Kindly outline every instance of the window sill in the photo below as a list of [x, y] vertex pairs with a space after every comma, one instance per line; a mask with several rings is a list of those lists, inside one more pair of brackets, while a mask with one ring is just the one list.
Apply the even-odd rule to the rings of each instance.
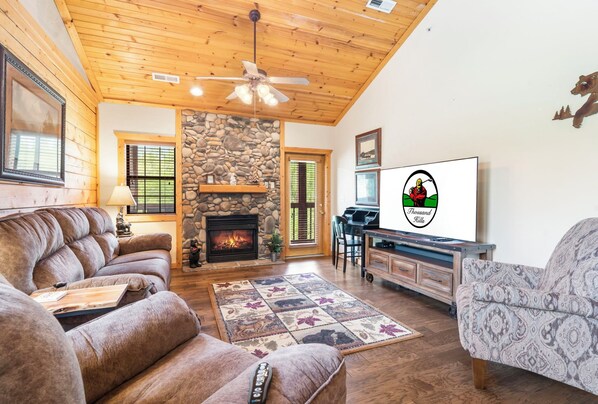
[[175, 214], [126, 214], [125, 220], [131, 223], [155, 222], [167, 222], [176, 221], [177, 215]]

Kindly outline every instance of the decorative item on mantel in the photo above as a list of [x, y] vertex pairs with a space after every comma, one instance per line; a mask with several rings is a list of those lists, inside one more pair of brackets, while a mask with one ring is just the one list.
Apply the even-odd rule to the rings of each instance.
[[259, 184], [260, 176], [260, 174], [258, 169], [256, 166], [252, 166], [248, 177], [248, 183], [254, 185]]
[[125, 206], [136, 206], [137, 204], [133, 197], [129, 187], [124, 185], [115, 186], [115, 187], [111, 196], [106, 205], [109, 206], [119, 206], [119, 212], [116, 218], [116, 233], [117, 237], [125, 237], [133, 235], [132, 234], [130, 229], [132, 225], [124, 220], [123, 211]]
[[230, 181], [229, 179], [230, 185], [237, 185], [237, 179], [234, 173], [231, 173], [230, 176]]
[[580, 76], [579, 80], [571, 91], [572, 95], [579, 95], [583, 97], [589, 94], [589, 97], [583, 106], [578, 109], [574, 115], [571, 114], [571, 110], [569, 105], [565, 108], [564, 106], [554, 114], [553, 120], [563, 120], [573, 118], [573, 126], [576, 128], [580, 128], [584, 118], [598, 113], [598, 71], [591, 74], [586, 76]]

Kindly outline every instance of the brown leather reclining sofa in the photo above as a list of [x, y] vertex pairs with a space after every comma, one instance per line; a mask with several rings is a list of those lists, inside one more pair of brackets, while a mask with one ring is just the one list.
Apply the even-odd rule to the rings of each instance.
[[[34, 300], [3, 282], [0, 274], [0, 393], [0, 402], [15, 403], [120, 403], [187, 403], [242, 404], [248, 402], [251, 381], [260, 360], [243, 350], [202, 333], [195, 313], [173, 292], [161, 292], [95, 319], [65, 333], [56, 320]], [[346, 371], [342, 355], [335, 348], [320, 344], [302, 344], [274, 351], [264, 359], [273, 367], [273, 375], [267, 398], [268, 404], [292, 404], [297, 403], [330, 404], [344, 403], [346, 399]]]
[[127, 292], [120, 305], [124, 305], [142, 299], [157, 292], [169, 289], [171, 236], [163, 233], [116, 239], [113, 221], [105, 211], [99, 208], [42, 209], [32, 213], [11, 215], [0, 219], [0, 273], [17, 289], [27, 294], [42, 289], [51, 288], [60, 281], [68, 284], [62, 289], [73, 289], [120, 284], [128, 284]]

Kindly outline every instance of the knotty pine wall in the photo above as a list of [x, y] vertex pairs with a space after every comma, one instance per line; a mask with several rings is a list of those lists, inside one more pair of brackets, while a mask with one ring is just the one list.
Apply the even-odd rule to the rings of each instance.
[[0, 0], [0, 42], [10, 51], [66, 99], [66, 154], [65, 161], [66, 183], [64, 187], [39, 186], [6, 182], [0, 182], [0, 216], [21, 211], [27, 211], [52, 206], [97, 206], [97, 189], [96, 114], [98, 98], [93, 90], [61, 53], [42, 29], [16, 0]]

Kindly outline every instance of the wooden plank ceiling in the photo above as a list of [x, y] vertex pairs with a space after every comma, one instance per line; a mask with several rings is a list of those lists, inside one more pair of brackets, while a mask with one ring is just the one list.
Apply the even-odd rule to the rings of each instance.
[[[99, 95], [108, 101], [157, 104], [236, 114], [278, 118], [287, 120], [327, 124], [336, 124], [405, 39], [437, 0], [400, 0], [390, 15], [364, 7], [367, 0], [263, 0], [255, 3], [244, 0], [195, 1], [191, 0], [55, 0], [90, 76], [90, 82], [97, 83]], [[253, 26], [247, 15], [252, 8], [258, 8], [262, 16], [257, 25], [257, 65], [271, 76], [303, 76], [309, 78], [310, 86], [275, 85], [291, 99], [272, 108], [257, 102], [256, 109], [237, 100], [228, 101], [224, 98], [233, 91], [235, 83], [210, 81], [197, 82], [195, 76], [242, 76], [242, 60], [253, 60]], [[152, 81], [151, 72], [179, 75], [182, 83], [177, 85]], [[193, 84], [200, 84], [204, 91], [203, 97], [192, 97], [188, 91]]]

